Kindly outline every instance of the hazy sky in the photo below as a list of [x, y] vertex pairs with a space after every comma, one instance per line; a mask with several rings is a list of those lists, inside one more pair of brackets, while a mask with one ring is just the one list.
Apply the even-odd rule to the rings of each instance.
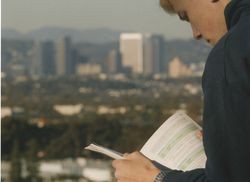
[[166, 38], [172, 39], [175, 38], [191, 38], [192, 36], [189, 25], [185, 22], [181, 22], [176, 16], [166, 14], [159, 6], [159, 0], [2, 0], [2, 27], [7, 28], [13, 28], [22, 32], [26, 32], [32, 30], [47, 26], [56, 26], [82, 29], [103, 28], [109, 28], [115, 30], [131, 30], [141, 32], [148, 32], [164, 34]]

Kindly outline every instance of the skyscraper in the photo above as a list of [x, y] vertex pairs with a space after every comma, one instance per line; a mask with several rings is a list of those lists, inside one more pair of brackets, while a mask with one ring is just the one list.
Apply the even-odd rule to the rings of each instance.
[[152, 74], [159, 73], [160, 71], [160, 64], [163, 58], [162, 48], [162, 44], [161, 43], [162, 37], [157, 35], [145, 34], [144, 36], [144, 40], [143, 57], [144, 69], [143, 73], [147, 75]]
[[72, 58], [72, 50], [71, 41], [70, 37], [64, 37], [60, 39], [56, 42], [55, 50], [56, 52], [56, 60], [55, 58], [56, 67], [55, 65], [56, 70], [56, 74], [59, 76], [65, 75], [69, 75], [74, 73], [74, 61]]
[[136, 73], [149, 75], [157, 73], [161, 72], [160, 71], [160, 66], [163, 58], [163, 54], [162, 47], [164, 42], [162, 36], [156, 35], [146, 34], [142, 34], [136, 33], [138, 34], [121, 34], [120, 39], [120, 50], [122, 58], [122, 63], [124, 67], [129, 67], [131, 68], [133, 73]]
[[165, 41], [162, 35], [154, 35], [152, 36], [153, 48], [153, 58], [154, 66], [153, 73], [159, 73], [165, 71], [166, 71], [162, 66], [164, 62], [165, 58], [164, 54], [165, 48]]
[[43, 42], [35, 41], [31, 53], [31, 62], [29, 66], [29, 75], [32, 77], [42, 77], [51, 75], [55, 75], [55, 58], [54, 43], [50, 41]]
[[129, 34], [125, 33], [120, 35], [120, 51], [122, 58], [122, 64], [126, 69], [126, 67], [131, 68], [132, 72], [135, 73], [139, 73], [139, 74], [143, 73], [143, 35], [139, 33], [133, 33]]
[[41, 42], [35, 41], [31, 51], [31, 55], [30, 64], [28, 65], [29, 69], [28, 68], [29, 72], [29, 75], [34, 78], [37, 77], [41, 77], [42, 75], [42, 46]]
[[55, 75], [55, 48], [54, 43], [50, 41], [47, 41], [42, 43], [42, 73], [44, 76], [48, 76], [51, 75], [49, 76]]
[[154, 63], [154, 47], [152, 39], [152, 35], [150, 34], [146, 34], [145, 36], [144, 34], [143, 45], [143, 73], [147, 75], [150, 74], [154, 73], [154, 69], [155, 65], [153, 65], [158, 63]]
[[113, 49], [109, 52], [108, 57], [108, 72], [112, 74], [113, 73], [117, 73], [121, 71], [122, 71], [122, 66], [120, 53], [117, 50]]

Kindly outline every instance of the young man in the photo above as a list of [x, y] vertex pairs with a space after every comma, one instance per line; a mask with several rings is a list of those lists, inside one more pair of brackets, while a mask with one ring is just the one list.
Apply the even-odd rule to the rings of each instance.
[[250, 0], [161, 0], [161, 5], [166, 11], [177, 13], [181, 19], [189, 22], [192, 28], [194, 37], [198, 39], [202, 38], [214, 46], [207, 60], [202, 79], [202, 84], [204, 95], [203, 133], [203, 139], [207, 160], [205, 169], [198, 169], [186, 172], [173, 170], [169, 172], [165, 172], [163, 168], [158, 168], [153, 165], [151, 161], [138, 152], [130, 154], [126, 154], [124, 160], [116, 160], [112, 162], [115, 169], [115, 176], [119, 182], [151, 182], [155, 181], [174, 182], [250, 182]]

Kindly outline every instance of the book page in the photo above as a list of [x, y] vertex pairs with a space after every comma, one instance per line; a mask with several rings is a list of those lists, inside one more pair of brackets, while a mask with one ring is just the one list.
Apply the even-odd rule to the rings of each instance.
[[124, 155], [118, 152], [104, 147], [93, 143], [91, 144], [86, 147], [85, 148], [85, 149], [93, 151], [104, 154], [114, 159], [124, 159], [123, 156]]
[[151, 137], [146, 143], [141, 150], [143, 154], [152, 160], [154, 160], [163, 165], [169, 168], [174, 169], [185, 171], [194, 169], [199, 168], [205, 168], [206, 157], [203, 146], [202, 140], [197, 137], [197, 132], [202, 128], [197, 124], [189, 117], [183, 112], [179, 111], [172, 116], [164, 122], [161, 126]]

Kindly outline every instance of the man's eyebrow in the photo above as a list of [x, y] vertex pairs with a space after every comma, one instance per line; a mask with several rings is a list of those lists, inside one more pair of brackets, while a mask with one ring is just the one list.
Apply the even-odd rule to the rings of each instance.
[[176, 14], [176, 11], [173, 5], [170, 1], [171, 0], [160, 0], [160, 4], [163, 9], [167, 12], [171, 14]]
[[175, 8], [171, 2], [169, 1], [171, 0], [167, 0], [170, 6], [173, 13], [177, 13], [176, 9]]

